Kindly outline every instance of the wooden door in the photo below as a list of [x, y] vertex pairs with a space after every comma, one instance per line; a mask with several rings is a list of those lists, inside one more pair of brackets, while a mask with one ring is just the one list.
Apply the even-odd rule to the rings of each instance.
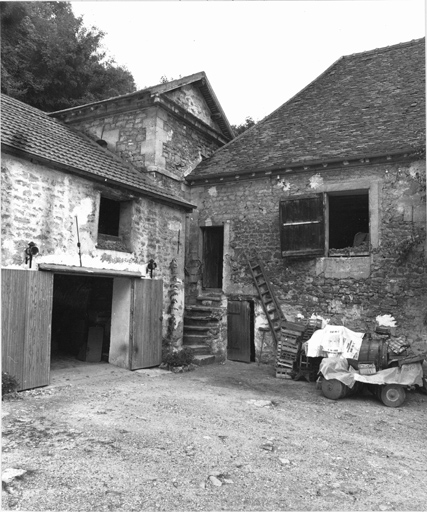
[[203, 287], [220, 289], [222, 288], [223, 266], [224, 228], [221, 226], [216, 227], [207, 227], [203, 228]]
[[16, 377], [20, 384], [19, 390], [23, 390], [48, 385], [50, 372], [51, 325], [52, 319], [53, 273], [22, 270], [2, 269], [2, 370]]
[[238, 361], [247, 362], [251, 362], [251, 341], [252, 337], [251, 314], [250, 303], [247, 301], [228, 301], [227, 312], [227, 324], [228, 342], [227, 353], [228, 359]]
[[133, 370], [141, 368], [146, 368], [160, 365], [162, 357], [162, 314], [163, 281], [150, 279], [139, 279], [133, 281], [133, 292], [132, 325], [130, 360], [130, 369]]

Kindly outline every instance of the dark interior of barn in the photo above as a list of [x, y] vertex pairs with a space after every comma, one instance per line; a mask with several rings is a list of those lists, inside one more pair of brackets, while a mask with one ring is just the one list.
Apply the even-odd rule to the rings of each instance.
[[96, 277], [77, 275], [58, 275], [54, 278], [51, 349], [51, 361], [74, 359], [82, 361], [95, 362], [108, 361], [110, 341], [113, 283], [113, 278]]
[[369, 197], [367, 193], [362, 194], [348, 195], [329, 195], [329, 247], [335, 249], [339, 249], [357, 246], [357, 240], [355, 243], [355, 238], [358, 233], [364, 233], [369, 235]]

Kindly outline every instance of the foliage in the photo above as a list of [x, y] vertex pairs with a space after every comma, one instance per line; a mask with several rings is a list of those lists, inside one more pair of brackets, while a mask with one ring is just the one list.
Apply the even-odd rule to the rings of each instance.
[[117, 66], [113, 59], [109, 58], [102, 48], [101, 42], [105, 34], [95, 27], [87, 28], [83, 26], [83, 18], [74, 16], [69, 2], [15, 2], [8, 1], [0, 3], [0, 10], [2, 37], [1, 46], [1, 91], [7, 94], [44, 111], [54, 111], [133, 92], [135, 88], [134, 80], [131, 74], [125, 67]]
[[163, 361], [167, 365], [172, 367], [185, 366], [190, 365], [194, 359], [194, 352], [191, 348], [187, 347], [183, 347], [181, 350], [175, 351], [169, 353], [164, 356]]
[[419, 234], [413, 233], [409, 236], [402, 240], [396, 245], [397, 263], [402, 264], [406, 262], [412, 250], [417, 246], [423, 243], [423, 237]]
[[238, 134], [239, 135], [247, 130], [256, 124], [252, 117], [248, 116], [246, 118], [244, 123], [239, 125], [231, 125], [233, 130], [237, 137]]
[[16, 392], [19, 386], [19, 384], [18, 380], [7, 372], [3, 371], [2, 374], [2, 397], [3, 397], [8, 394], [11, 394]]

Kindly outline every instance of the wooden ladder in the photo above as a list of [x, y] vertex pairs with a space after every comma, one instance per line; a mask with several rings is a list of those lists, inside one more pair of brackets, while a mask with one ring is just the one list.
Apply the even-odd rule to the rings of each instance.
[[267, 318], [272, 335], [275, 343], [275, 347], [277, 347], [281, 334], [281, 325], [285, 318], [274, 294], [274, 292], [261, 260], [257, 257], [251, 258], [246, 257], [252, 276], [260, 298], [264, 312]]

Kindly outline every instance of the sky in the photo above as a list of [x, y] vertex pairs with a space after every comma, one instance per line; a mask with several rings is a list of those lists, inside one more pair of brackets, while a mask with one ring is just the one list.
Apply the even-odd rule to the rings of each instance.
[[86, 26], [94, 25], [106, 33], [103, 43], [105, 48], [118, 64], [126, 67], [132, 74], [139, 89], [158, 84], [163, 76], [174, 79], [204, 71], [230, 123], [234, 125], [242, 124], [248, 116], [259, 121], [279, 107], [302, 89], [342, 56], [425, 37], [425, 0], [314, 0], [239, 1], [199, 0], [175, 1], [160, 0], [105, 1], [84, 1], [71, 2], [76, 17], [82, 15]]

